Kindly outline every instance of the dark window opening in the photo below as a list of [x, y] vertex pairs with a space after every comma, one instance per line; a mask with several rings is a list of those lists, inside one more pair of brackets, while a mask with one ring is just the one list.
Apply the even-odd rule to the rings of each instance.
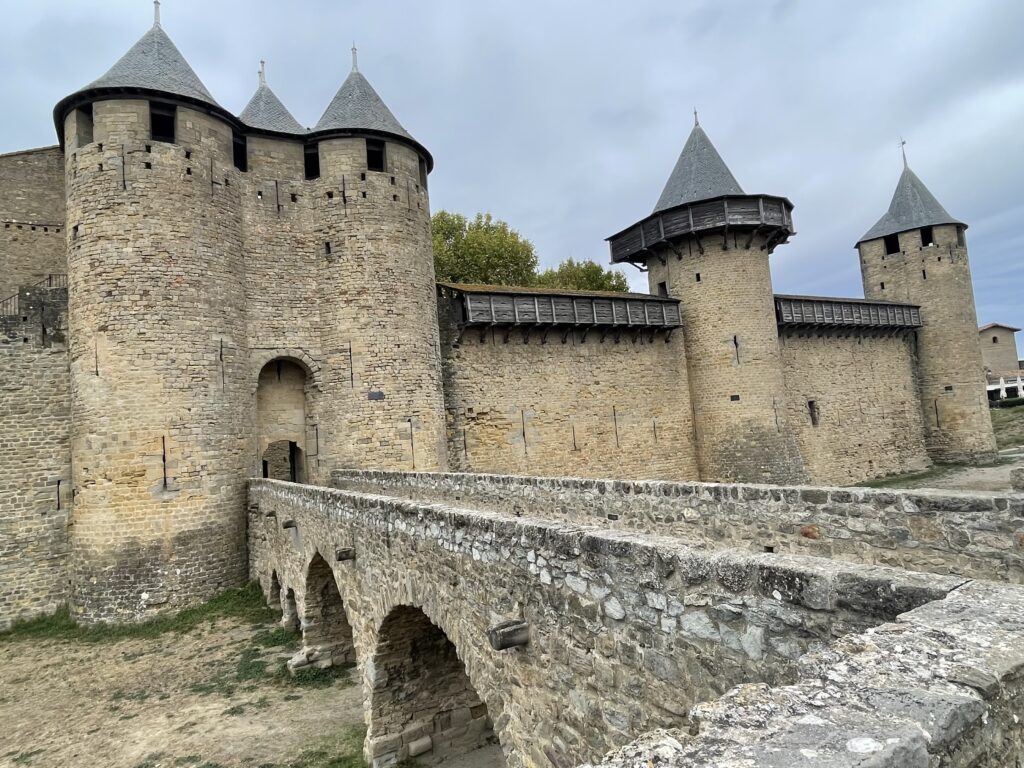
[[328, 256], [332, 253], [332, 249], [331, 244], [328, 240], [328, 242], [325, 242], [325, 252]]
[[98, 169], [99, 171], [103, 171], [103, 164], [101, 163], [99, 164], [98, 165]]
[[663, 281], [658, 283], [657, 290], [658, 295], [663, 296], [668, 296], [667, 283]]
[[775, 547], [771, 545], [765, 545], [763, 549], [765, 553], [774, 553], [775, 551]]
[[932, 226], [927, 226], [920, 229], [920, 233], [922, 246], [929, 246], [935, 244], [934, 235]]
[[695, 273], [695, 281], [699, 283], [700, 281], [701, 283], [701, 274], [699, 273]]
[[993, 344], [997, 344], [999, 340], [997, 336], [993, 336], [992, 338], [992, 342]]
[[191, 159], [192, 155], [192, 152], [186, 150], [185, 153], [185, 159], [187, 160]]
[[381, 172], [385, 170], [386, 164], [386, 159], [385, 142], [380, 140], [366, 139], [366, 153], [367, 171]]
[[396, 180], [394, 176], [391, 176], [390, 179], [390, 183], [391, 185], [395, 185], [396, 184]]
[[187, 167], [186, 170], [186, 175], [192, 176], [192, 171], [191, 167]]
[[953, 385], [945, 385], [944, 390], [944, 391], [948, 392], [952, 392], [954, 388]]
[[880, 283], [880, 288], [881, 290], [885, 290], [885, 285], [884, 281]]
[[88, 105], [77, 109], [75, 114], [76, 122], [77, 146], [80, 147], [93, 142], [94, 121], [93, 114], [92, 105]]
[[423, 157], [419, 157], [418, 163], [419, 167], [419, 174], [420, 184], [425, 190], [427, 187], [427, 178], [428, 174], [426, 161]]
[[819, 423], [819, 411], [818, 406], [815, 400], [809, 400], [807, 403], [808, 410], [812, 426], [818, 427]]
[[235, 133], [233, 137], [233, 152], [234, 166], [240, 171], [245, 172], [248, 170], [247, 155], [247, 139], [245, 136]]
[[[175, 125], [176, 107], [172, 105], [150, 103], [151, 138], [155, 141], [170, 143], [175, 143]], [[185, 155], [189, 157], [190, 152]]]
[[367, 193], [366, 191], [362, 191], [361, 193], [361, 197], [365, 199], [366, 197], [367, 199]]
[[360, 175], [360, 179], [361, 181], [365, 181], [366, 179], [366, 174], [365, 172], [361, 172]]
[[290, 195], [290, 199], [292, 203], [296, 203], [297, 201], [297, 194], [293, 193]]
[[99, 143], [98, 146], [98, 150], [102, 152], [104, 147], [103, 143]]
[[306, 147], [304, 152], [305, 170], [305, 180], [311, 180], [316, 179], [320, 177], [320, 162], [318, 144], [310, 147]]
[[329, 191], [325, 194], [328, 200], [332, 200], [334, 197], [334, 195], [333, 191]]
[[146, 145], [145, 146], [145, 150], [147, 153], [151, 153], [152, 151], [152, 146], [148, 144]]
[[397, 194], [393, 195], [393, 201], [396, 201], [397, 203], [398, 199], [399, 199]]
[[147, 169], [151, 169], [152, 167], [152, 163], [150, 162], [145, 162], [144, 164], [144, 168]]
[[895, 254], [900, 252], [900, 249], [898, 235], [892, 234], [884, 237], [884, 246], [886, 254]]
[[734, 395], [730, 395], [730, 401], [731, 401], [735, 402], [740, 400], [740, 395], [736, 394], [732, 394]]
[[263, 198], [263, 192], [261, 191], [257, 191], [257, 199], [262, 200]]
[[267, 460], [262, 460], [262, 478], [269, 478], [269, 465]]
[[926, 269], [922, 269], [922, 275], [923, 279], [927, 280], [927, 274]]

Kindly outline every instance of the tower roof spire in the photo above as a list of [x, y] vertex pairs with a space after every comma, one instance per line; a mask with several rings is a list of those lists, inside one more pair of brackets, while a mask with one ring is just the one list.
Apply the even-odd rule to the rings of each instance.
[[947, 224], [965, 225], [950, 215], [907, 164], [904, 147], [905, 143], [901, 138], [901, 150], [903, 154], [904, 168], [898, 182], [888, 210], [869, 231], [859, 239], [858, 243], [928, 226]]
[[745, 194], [699, 123], [696, 109], [694, 115], [695, 124], [654, 209], [655, 213], [683, 204], [730, 194]]
[[908, 169], [908, 164], [905, 147], [907, 143], [905, 139], [901, 135], [900, 140], [900, 147], [902, 155], [903, 165], [904, 169]]
[[258, 74], [259, 78], [258, 88], [239, 116], [240, 120], [250, 127], [282, 133], [298, 134], [307, 132], [292, 115], [268, 85], [266, 79], [265, 61], [261, 60]]
[[160, 19], [160, 0], [154, 0], [154, 27], [160, 27], [161, 20]]
[[354, 41], [351, 49], [352, 57], [352, 72], [358, 72], [358, 61], [357, 54], [358, 56], [357, 48]]

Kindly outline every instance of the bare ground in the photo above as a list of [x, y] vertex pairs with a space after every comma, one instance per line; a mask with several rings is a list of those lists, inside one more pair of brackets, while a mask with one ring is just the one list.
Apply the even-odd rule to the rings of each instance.
[[320, 688], [300, 687], [279, 673], [279, 663], [295, 650], [287, 645], [271, 647], [252, 642], [258, 635], [267, 638], [267, 626], [254, 626], [237, 619], [222, 618], [184, 634], [172, 632], [153, 639], [97, 643], [56, 640], [10, 640], [0, 643], [0, 766], [31, 766], [35, 768], [163, 768], [173, 766], [231, 767], [348, 765], [353, 756], [357, 766], [363, 721], [360, 689], [348, 673]]

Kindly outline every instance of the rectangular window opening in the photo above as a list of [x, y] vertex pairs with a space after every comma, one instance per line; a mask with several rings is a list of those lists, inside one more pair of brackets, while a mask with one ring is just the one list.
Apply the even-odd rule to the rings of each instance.
[[658, 283], [657, 290], [657, 294], [660, 296], [668, 296], [667, 282], [663, 281]]
[[992, 338], [992, 342], [993, 344], [997, 344], [999, 340], [997, 336], [993, 336]]
[[296, 203], [297, 201], [297, 194], [293, 193], [290, 195], [290, 199], [292, 203]]
[[927, 274], [926, 269], [922, 269], [922, 275], [923, 279], [927, 280]]
[[884, 281], [880, 283], [880, 288], [881, 290], [885, 290], [885, 283]]
[[321, 173], [320, 168], [320, 162], [318, 145], [314, 145], [305, 147], [304, 157], [305, 163], [305, 180], [311, 180], [319, 178]]
[[94, 123], [92, 104], [87, 106], [78, 108], [75, 112], [77, 142], [77, 146], [81, 147], [93, 142]]
[[812, 426], [817, 427], [819, 424], [819, 411], [818, 406], [815, 400], [808, 400], [807, 403], [808, 410]]
[[953, 385], [945, 385], [944, 387], [944, 391], [947, 392], [952, 392], [954, 389]]
[[331, 244], [328, 240], [324, 245], [325, 245], [325, 253], [329, 256], [332, 252], [332, 248]]
[[899, 239], [897, 234], [884, 236], [884, 242], [885, 252], [887, 255], [892, 254], [900, 253]]
[[247, 138], [243, 135], [236, 133], [233, 136], [233, 154], [234, 166], [240, 171], [247, 172], [248, 168], [247, 155]]
[[386, 165], [386, 157], [385, 142], [380, 140], [370, 139], [366, 139], [366, 155], [367, 171], [384, 172]]
[[930, 246], [935, 244], [934, 235], [932, 226], [925, 226], [920, 229], [921, 242], [922, 246]]
[[152, 146], [148, 144], [146, 146], [145, 144], [145, 149], [146, 153], [151, 153], [152, 151]]
[[175, 143], [175, 128], [176, 106], [150, 102], [151, 138], [155, 141], [170, 143]]
[[730, 401], [735, 402], [740, 401], [740, 395], [736, 394], [732, 394], [734, 395], [730, 395]]
[[699, 283], [700, 281], [701, 283], [701, 274], [698, 272], [699, 273], [695, 273], [695, 281]]
[[333, 200], [334, 196], [334, 195], [333, 191], [328, 191], [326, 194], [326, 198], [329, 200]]
[[391, 176], [390, 179], [390, 183], [391, 185], [395, 185], [396, 184], [396, 180], [394, 176]]
[[152, 163], [150, 162], [145, 162], [144, 164], [144, 168], [147, 169], [152, 169]]

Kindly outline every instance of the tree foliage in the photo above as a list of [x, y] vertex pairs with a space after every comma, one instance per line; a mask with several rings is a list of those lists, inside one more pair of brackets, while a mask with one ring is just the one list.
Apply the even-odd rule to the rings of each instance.
[[607, 269], [592, 261], [568, 259], [555, 268], [538, 272], [538, 261], [533, 245], [505, 222], [495, 219], [489, 214], [478, 213], [472, 221], [460, 214], [440, 210], [432, 216], [433, 246], [437, 281], [444, 282], [533, 287], [575, 290], [628, 291], [626, 277], [615, 270]]
[[463, 215], [442, 210], [435, 213], [432, 218], [436, 278], [442, 282], [493, 284], [519, 286], [532, 284], [536, 276], [537, 258], [532, 243], [502, 221], [495, 221], [490, 214], [478, 214], [471, 222]]
[[629, 288], [626, 277], [620, 272], [605, 268], [593, 261], [585, 260], [577, 261], [569, 257], [556, 268], [544, 270], [537, 275], [536, 285], [545, 287], [578, 290], [626, 292]]

